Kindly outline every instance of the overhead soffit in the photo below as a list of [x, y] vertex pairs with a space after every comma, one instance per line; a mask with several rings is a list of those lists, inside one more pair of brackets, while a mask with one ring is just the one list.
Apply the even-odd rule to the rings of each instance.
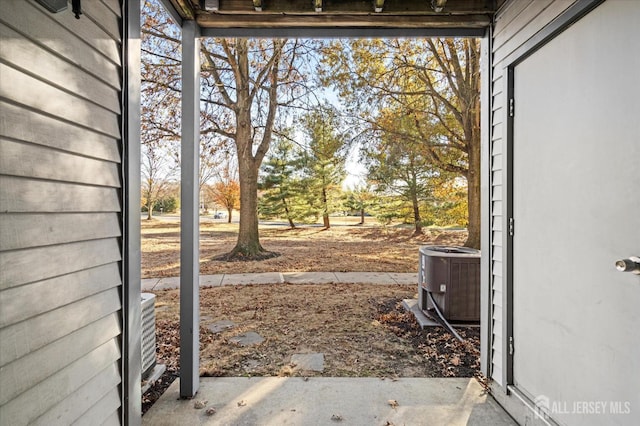
[[359, 28], [440, 29], [485, 28], [490, 24], [492, 16], [505, 0], [304, 0], [169, 0], [184, 20], [195, 20], [201, 28], [222, 29], [245, 28], [249, 29], [284, 28], [341, 28], [350, 29]]

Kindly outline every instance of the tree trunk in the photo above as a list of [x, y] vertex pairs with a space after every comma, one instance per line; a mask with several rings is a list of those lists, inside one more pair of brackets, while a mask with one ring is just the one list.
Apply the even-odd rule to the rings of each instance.
[[468, 196], [468, 215], [469, 219], [468, 228], [468, 238], [464, 245], [473, 248], [480, 249], [481, 239], [481, 221], [480, 176], [480, 148], [476, 149], [471, 149], [469, 153], [469, 168], [467, 176]]
[[260, 255], [264, 250], [259, 241], [257, 210], [257, 181], [255, 177], [257, 172], [253, 166], [245, 161], [239, 160], [240, 168], [240, 215], [238, 239], [235, 247], [230, 254], [231, 256], [248, 257], [254, 257]]
[[365, 218], [365, 210], [366, 209], [362, 208], [360, 210], [361, 221], [360, 222], [361, 225], [364, 224]]
[[260, 245], [258, 227], [258, 217], [257, 176], [260, 163], [253, 158], [250, 131], [248, 125], [250, 116], [248, 113], [244, 122], [240, 119], [238, 120], [237, 135], [236, 143], [239, 169], [240, 197], [240, 212], [238, 237], [236, 245], [231, 252], [221, 257], [227, 260], [257, 260], [277, 256], [277, 253], [268, 252]]
[[[291, 217], [290, 213], [286, 200], [287, 199], [283, 197], [282, 200], [284, 206], [286, 217], [290, 226], [291, 230], [295, 228], [295, 225]], [[280, 192], [282, 193], [282, 189]]]
[[414, 236], [421, 235], [422, 233], [422, 224], [421, 217], [419, 209], [419, 204], [416, 191], [412, 191], [412, 201], [413, 213], [415, 225]]
[[147, 203], [147, 212], [148, 210], [147, 220], [152, 220], [152, 210], [153, 212], [154, 203]]
[[328, 204], [326, 188], [325, 188], [323, 184], [322, 192], [323, 214], [323, 224], [325, 229], [329, 229], [330, 227], [330, 223], [328, 211]]
[[233, 209], [232, 208], [228, 208], [228, 221], [226, 222], [231, 223], [232, 219], [232, 213]]

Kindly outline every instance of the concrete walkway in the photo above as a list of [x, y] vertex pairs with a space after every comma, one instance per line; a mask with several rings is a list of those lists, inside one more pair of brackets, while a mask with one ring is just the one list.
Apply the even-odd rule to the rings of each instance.
[[386, 425], [488, 425], [495, 426], [516, 424], [492, 397], [488, 396], [476, 380], [468, 378], [401, 378], [396, 381], [373, 378], [337, 378], [315, 377], [307, 378], [260, 377], [246, 378], [235, 377], [200, 378], [200, 390], [193, 400], [179, 400], [179, 380], [175, 381], [142, 419], [142, 424], [151, 426], [172, 425], [298, 425], [302, 426], [342, 424], [363, 426]]
[[[418, 284], [418, 273], [358, 272], [271, 272], [263, 273], [200, 275], [200, 287], [215, 287], [229, 285], [256, 284], [274, 284], [278, 283], [305, 284], [348, 283], [360, 283], [386, 285], [401, 284]], [[165, 278], [142, 279], [142, 291], [155, 291], [179, 288], [180, 282], [180, 277], [169, 277]]]

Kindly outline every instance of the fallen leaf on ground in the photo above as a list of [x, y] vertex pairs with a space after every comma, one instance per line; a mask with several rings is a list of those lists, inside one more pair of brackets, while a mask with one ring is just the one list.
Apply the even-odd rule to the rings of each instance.
[[335, 414], [334, 414], [331, 416], [331, 420], [334, 421], [343, 421], [344, 419], [341, 415]]
[[206, 410], [206, 414], [209, 416], [210, 416], [214, 415], [217, 411], [216, 408], [212, 407], [210, 407]]
[[399, 403], [394, 399], [390, 400], [388, 400], [388, 404], [393, 408], [396, 409], [399, 405]]
[[237, 402], [237, 406], [240, 407], [246, 406], [247, 404], [245, 400], [240, 400], [242, 401]]
[[207, 400], [197, 400], [195, 401], [194, 402], [194, 409], [201, 409], [205, 407], [208, 402]]

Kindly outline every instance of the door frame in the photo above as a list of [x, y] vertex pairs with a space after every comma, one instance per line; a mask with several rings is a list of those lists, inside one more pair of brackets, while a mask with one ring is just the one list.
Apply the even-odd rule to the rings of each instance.
[[504, 80], [507, 84], [507, 97], [506, 110], [507, 118], [505, 131], [506, 135], [504, 172], [506, 177], [503, 188], [506, 213], [503, 217], [503, 229], [507, 231], [503, 233], [502, 245], [506, 248], [506, 261], [503, 266], [503, 275], [506, 279], [506, 286], [502, 302], [506, 308], [502, 334], [503, 338], [502, 351], [506, 356], [502, 379], [508, 396], [511, 392], [534, 408], [533, 402], [515, 386], [513, 374], [513, 321], [514, 317], [513, 306], [513, 290], [514, 286], [513, 277], [513, 255], [514, 251], [513, 232], [517, 225], [513, 220], [513, 172], [514, 118], [517, 111], [515, 100], [514, 79], [516, 66], [526, 59], [606, 0], [578, 0], [554, 20], [537, 33], [507, 57], [502, 71]]

